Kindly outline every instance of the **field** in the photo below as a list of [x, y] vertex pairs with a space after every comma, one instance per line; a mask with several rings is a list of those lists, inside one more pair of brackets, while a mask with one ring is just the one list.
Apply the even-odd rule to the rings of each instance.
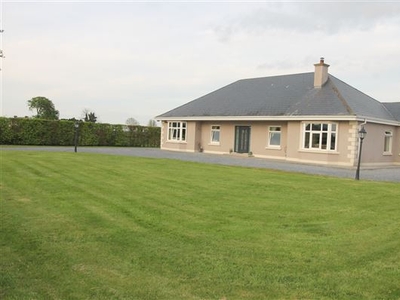
[[7, 150], [1, 152], [1, 226], [0, 263], [1, 299], [319, 299], [400, 299], [400, 184], [360, 181], [246, 168], [202, 164], [169, 160], [75, 153], [20, 152]]

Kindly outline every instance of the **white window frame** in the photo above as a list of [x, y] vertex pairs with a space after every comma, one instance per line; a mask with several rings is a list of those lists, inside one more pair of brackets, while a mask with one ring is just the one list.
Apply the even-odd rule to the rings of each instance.
[[[210, 136], [210, 144], [215, 145], [220, 145], [221, 133], [221, 126], [219, 125], [211, 125]], [[215, 138], [218, 137], [218, 139]]]
[[393, 136], [393, 132], [391, 130], [387, 130], [386, 132], [385, 130], [384, 141], [384, 155], [392, 155], [392, 150]]
[[[269, 126], [268, 129], [268, 137], [267, 146], [268, 148], [281, 149], [282, 127], [278, 125], [274, 125], [276, 126]], [[279, 134], [279, 145], [277, 145], [271, 144], [271, 141], [274, 135], [276, 135]], [[279, 127], [279, 130], [275, 130], [278, 129]]]
[[[302, 148], [304, 150], [310, 151], [333, 152], [337, 152], [338, 132], [338, 123], [330, 122], [304, 122], [302, 129], [303, 133]], [[332, 144], [332, 138], [334, 139]], [[324, 140], [326, 141], [324, 144]]]
[[167, 140], [173, 142], [186, 142], [187, 132], [187, 124], [186, 122], [176, 121], [170, 121], [169, 123], [168, 121], [167, 136]]

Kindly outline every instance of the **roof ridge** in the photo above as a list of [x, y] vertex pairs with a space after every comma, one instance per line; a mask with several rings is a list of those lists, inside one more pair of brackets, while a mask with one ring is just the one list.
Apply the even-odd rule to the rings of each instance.
[[352, 115], [356, 115], [355, 114], [353, 110], [346, 100], [342, 95], [338, 89], [335, 84], [329, 77], [333, 75], [328, 74], [328, 80], [331, 81], [332, 85], [332, 88], [335, 93], [346, 109], [347, 112]]
[[383, 103], [378, 100], [374, 98], [362, 91], [357, 88], [356, 88], [342, 80], [338, 78], [337, 77], [330, 74], [328, 75], [330, 76], [344, 84], [349, 87], [355, 90], [371, 99], [380, 104], [381, 104]]
[[[395, 121], [397, 119], [384, 104], [384, 103], [374, 98], [367, 94], [352, 86], [340, 79], [334, 76], [329, 74], [329, 76], [331, 76], [342, 83], [351, 88], [362, 94], [370, 99], [374, 101], [382, 107]], [[336, 85], [332, 82], [335, 89], [337, 89]], [[340, 92], [337, 90], [338, 95], [342, 96], [341, 95]], [[343, 97], [339, 99], [341, 99], [345, 100]], [[351, 109], [351, 108], [348, 104], [347, 106]], [[353, 114], [355, 114], [354, 112], [353, 110]], [[336, 90], [335, 91], [336, 93]], [[347, 101], [346, 102], [347, 104]]]
[[396, 120], [399, 118], [391, 112], [385, 104], [388, 103], [399, 103], [400, 105], [400, 102], [385, 102], [387, 103], [383, 102], [380, 102], [386, 111]]
[[301, 75], [315, 73], [313, 72], [303, 72], [299, 73], [289, 74], [273, 75], [269, 76], [255, 77], [243, 78], [236, 81], [239, 81], [249, 80], [260, 79], [272, 78], [283, 77], [296, 76]]

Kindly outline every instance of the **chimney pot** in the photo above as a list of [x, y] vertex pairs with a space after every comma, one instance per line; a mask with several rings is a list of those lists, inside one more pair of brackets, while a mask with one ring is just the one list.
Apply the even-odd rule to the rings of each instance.
[[320, 63], [323, 64], [324, 64], [324, 57], [321, 57], [320, 59]]

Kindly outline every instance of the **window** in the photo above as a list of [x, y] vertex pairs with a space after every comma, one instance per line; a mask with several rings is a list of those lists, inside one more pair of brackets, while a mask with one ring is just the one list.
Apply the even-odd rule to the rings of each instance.
[[392, 139], [393, 135], [391, 131], [385, 131], [384, 144], [384, 153], [389, 154], [392, 152]]
[[332, 151], [336, 151], [336, 144], [337, 124], [333, 123], [304, 123], [304, 143], [303, 145], [305, 149], [325, 150]]
[[220, 126], [218, 125], [215, 125], [211, 126], [211, 143], [214, 144], [219, 144], [220, 142]]
[[281, 145], [281, 127], [279, 126], [270, 126], [269, 128], [268, 143], [268, 147], [280, 147]]
[[177, 141], [179, 142], [186, 141], [186, 122], [168, 122], [168, 140], [171, 141]]

